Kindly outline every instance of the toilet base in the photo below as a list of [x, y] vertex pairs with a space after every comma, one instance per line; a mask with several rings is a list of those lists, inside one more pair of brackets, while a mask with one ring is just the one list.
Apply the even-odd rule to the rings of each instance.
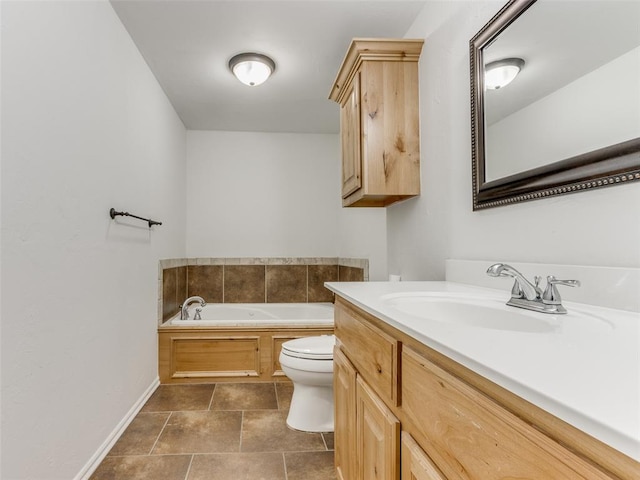
[[334, 432], [334, 413], [333, 390], [333, 386], [325, 386], [301, 385], [294, 383], [294, 389], [289, 412], [286, 424], [293, 429], [308, 432]]

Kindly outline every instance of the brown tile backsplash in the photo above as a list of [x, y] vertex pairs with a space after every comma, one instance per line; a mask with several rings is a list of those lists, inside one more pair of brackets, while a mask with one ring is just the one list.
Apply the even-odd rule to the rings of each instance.
[[162, 288], [163, 296], [163, 306], [162, 313], [163, 321], [168, 319], [177, 313], [180, 305], [187, 297], [187, 267], [174, 267], [163, 270]]
[[224, 303], [265, 303], [265, 265], [224, 265]]
[[267, 303], [307, 303], [307, 265], [267, 265], [266, 270], [267, 294]]
[[346, 282], [351, 282], [364, 281], [364, 270], [360, 268], [339, 265], [339, 281]]
[[178, 304], [177, 302], [176, 287], [177, 283], [176, 276], [177, 269], [173, 268], [163, 270], [162, 292], [163, 290], [163, 321], [174, 315], [177, 311]]
[[202, 297], [208, 303], [223, 303], [223, 266], [219, 265], [191, 265], [187, 267], [187, 273], [188, 287], [187, 296], [192, 296], [197, 295]]
[[200, 295], [209, 303], [282, 303], [333, 302], [334, 294], [323, 286], [325, 282], [340, 281], [365, 281], [368, 277], [368, 261], [359, 259], [315, 258], [196, 258], [186, 259], [161, 260], [161, 303], [162, 323], [178, 312], [179, 306], [188, 296]]
[[331, 282], [338, 281], [338, 265], [308, 265], [308, 302], [333, 302], [333, 293], [324, 286], [324, 282]]
[[182, 304], [184, 300], [188, 297], [187, 272], [187, 266], [176, 267], [176, 293], [177, 297], [176, 299], [178, 306]]

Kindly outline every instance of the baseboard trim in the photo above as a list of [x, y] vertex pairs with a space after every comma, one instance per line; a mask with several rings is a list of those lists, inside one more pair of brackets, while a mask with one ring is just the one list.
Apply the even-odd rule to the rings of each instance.
[[87, 463], [74, 478], [74, 480], [88, 480], [89, 478], [97, 468], [113, 446], [142, 408], [146, 402], [160, 384], [159, 377], [156, 377], [149, 387], [145, 391], [98, 449]]

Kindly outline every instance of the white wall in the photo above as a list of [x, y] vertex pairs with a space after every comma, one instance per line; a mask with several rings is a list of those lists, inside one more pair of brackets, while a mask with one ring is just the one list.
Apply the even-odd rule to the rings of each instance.
[[[364, 258], [369, 259], [369, 281], [384, 281], [388, 279], [386, 223], [386, 210], [382, 208], [375, 208], [341, 208], [339, 218], [339, 245], [338, 256], [344, 258]], [[336, 182], [340, 185], [341, 180], [339, 172]]]
[[480, 211], [472, 213], [471, 175], [469, 41], [502, 6], [503, 2], [469, 1], [465, 2], [428, 2], [405, 36], [409, 38], [426, 38], [420, 62], [422, 196], [387, 209], [389, 270], [401, 274], [406, 279], [443, 279], [445, 258], [490, 259], [519, 262], [638, 267], [640, 262], [640, 183], [636, 183]]
[[[108, 2], [2, 2], [2, 307], [2, 479], [70, 479], [82, 473], [93, 455], [157, 378], [156, 315], [158, 258], [184, 256], [185, 171], [186, 131]], [[110, 206], [164, 222], [150, 230], [139, 221], [113, 221], [107, 216]]]
[[345, 256], [370, 258], [371, 277], [386, 275], [386, 245], [384, 212], [371, 212], [366, 209], [353, 212], [340, 207], [340, 164], [338, 135], [207, 131], [189, 131], [187, 137], [187, 256], [192, 257], [332, 257]]

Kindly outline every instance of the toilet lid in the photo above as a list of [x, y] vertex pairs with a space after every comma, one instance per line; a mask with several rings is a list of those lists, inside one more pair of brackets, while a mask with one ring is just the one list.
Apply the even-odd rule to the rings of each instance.
[[301, 358], [323, 360], [329, 360], [333, 359], [333, 348], [335, 344], [335, 335], [322, 335], [324, 336], [305, 337], [288, 341], [282, 344], [282, 350], [284, 354], [294, 357]]

